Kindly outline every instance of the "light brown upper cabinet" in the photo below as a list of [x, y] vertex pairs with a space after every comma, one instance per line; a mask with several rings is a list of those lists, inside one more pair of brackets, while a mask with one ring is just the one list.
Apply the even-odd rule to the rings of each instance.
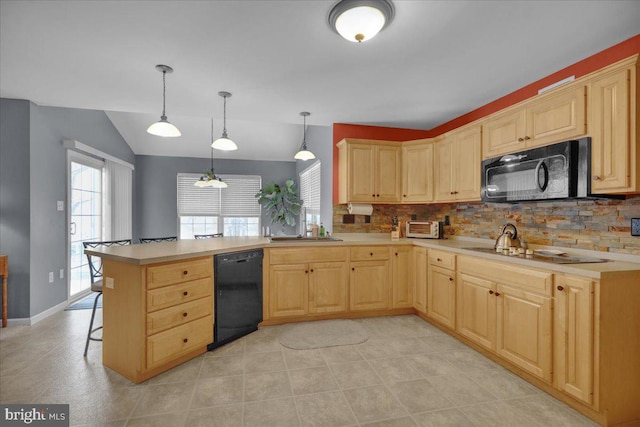
[[402, 203], [414, 203], [429, 202], [433, 201], [433, 197], [434, 177], [433, 173], [434, 159], [434, 145], [431, 139], [425, 139], [408, 142], [403, 144], [402, 151], [402, 158], [403, 162], [402, 173]]
[[480, 200], [481, 188], [481, 125], [476, 125], [446, 135], [444, 139], [439, 142], [435, 143], [434, 161], [435, 165], [435, 201], [439, 202], [448, 201], [467, 201]]
[[576, 83], [568, 87], [538, 97], [490, 117], [483, 126], [483, 159], [489, 158], [530, 148], [537, 147], [586, 135], [586, 90], [585, 84]]
[[638, 88], [636, 82], [638, 55], [598, 74], [590, 82], [590, 135], [592, 139], [592, 193], [631, 193], [640, 191], [640, 151], [637, 146], [638, 130], [637, 124], [638, 104]]
[[339, 203], [357, 202], [374, 203], [392, 203], [401, 201], [402, 169], [402, 148], [401, 143], [384, 141], [345, 139], [337, 144], [339, 151]]

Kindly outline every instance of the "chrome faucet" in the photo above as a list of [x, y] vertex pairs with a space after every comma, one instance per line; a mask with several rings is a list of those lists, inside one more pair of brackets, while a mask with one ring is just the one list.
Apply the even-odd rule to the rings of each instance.
[[300, 221], [300, 236], [305, 237], [307, 236], [307, 232], [306, 213], [306, 208], [302, 206], [300, 213], [301, 218]]

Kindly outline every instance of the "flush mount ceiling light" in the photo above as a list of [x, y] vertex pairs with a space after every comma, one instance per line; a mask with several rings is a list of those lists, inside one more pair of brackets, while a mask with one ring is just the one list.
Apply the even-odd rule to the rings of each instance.
[[[211, 169], [200, 177], [200, 179], [194, 183], [194, 186], [199, 187], [227, 188], [228, 186], [221, 178], [216, 175], [214, 171], [213, 160], [213, 152], [214, 148], [211, 146]], [[213, 117], [211, 120], [211, 139], [213, 139]]]
[[227, 98], [232, 97], [231, 93], [225, 91], [221, 91], [217, 94], [224, 98], [224, 104], [223, 127], [222, 137], [212, 142], [212, 148], [218, 149], [224, 151], [230, 151], [237, 150], [238, 148], [234, 141], [228, 138], [226, 126], [226, 102]]
[[391, 22], [394, 16], [394, 7], [390, 0], [340, 0], [331, 10], [329, 14], [329, 25], [338, 33], [348, 41], [359, 43], [371, 39]]
[[176, 126], [168, 122], [165, 112], [166, 86], [166, 74], [174, 72], [170, 66], [159, 64], [161, 65], [156, 65], [156, 69], [163, 73], [163, 108], [161, 117], [159, 121], [154, 123], [148, 127], [147, 132], [150, 134], [163, 137], [176, 137], [181, 136], [181, 133]]
[[299, 160], [304, 160], [302, 161], [310, 160], [315, 158], [315, 156], [312, 152], [307, 149], [306, 138], [306, 117], [311, 114], [308, 112], [301, 112], [300, 114], [303, 118], [303, 140], [299, 151], [295, 154], [294, 159]]

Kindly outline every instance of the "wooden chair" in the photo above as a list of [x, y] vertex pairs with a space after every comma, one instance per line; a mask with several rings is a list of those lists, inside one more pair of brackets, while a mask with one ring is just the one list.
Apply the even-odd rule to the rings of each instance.
[[216, 233], [214, 234], [210, 234], [194, 235], [194, 238], [197, 239], [202, 239], [219, 238], [223, 237], [223, 233]]
[[139, 243], [144, 244], [157, 242], [176, 241], [177, 241], [177, 236], [170, 236], [168, 237], [148, 238], [139, 238]]
[[[103, 273], [101, 257], [92, 257], [91, 255], [87, 254], [88, 263], [90, 271], [91, 285], [91, 291], [98, 293], [95, 298], [87, 337], [85, 346], [84, 355], [86, 358], [90, 341], [102, 341], [102, 338], [95, 338], [91, 335], [97, 330], [102, 329], [102, 326], [95, 328], [93, 326], [98, 299], [102, 296], [103, 285], [102, 280]], [[131, 244], [131, 239], [123, 239], [125, 240], [107, 241], [82, 242], [84, 249], [114, 246], [122, 246]]]

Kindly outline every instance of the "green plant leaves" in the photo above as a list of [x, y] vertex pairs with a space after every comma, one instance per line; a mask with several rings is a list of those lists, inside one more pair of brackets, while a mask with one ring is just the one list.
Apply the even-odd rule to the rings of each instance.
[[254, 196], [258, 199], [258, 203], [264, 207], [268, 212], [273, 223], [279, 223], [283, 225], [295, 226], [297, 217], [300, 213], [303, 201], [298, 198], [297, 191], [294, 180], [290, 179], [285, 181], [284, 187], [273, 182], [269, 183]]

